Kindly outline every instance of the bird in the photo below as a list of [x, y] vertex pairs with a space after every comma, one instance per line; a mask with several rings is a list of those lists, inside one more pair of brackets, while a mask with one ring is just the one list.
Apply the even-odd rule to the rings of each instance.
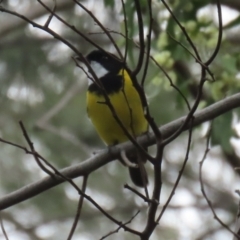
[[[140, 136], [148, 131], [148, 123], [144, 115], [144, 107], [139, 93], [132, 80], [130, 71], [126, 64], [113, 54], [102, 50], [93, 50], [85, 57], [99, 81], [95, 81], [89, 70], [88, 75], [88, 79], [89, 83], [88, 87], [86, 100], [87, 104], [87, 113], [99, 136], [107, 146], [111, 146], [128, 141], [130, 141], [119, 124], [114, 117], [112, 112], [106, 102], [105, 94], [107, 94], [117, 116], [129, 134], [134, 137]], [[131, 180], [138, 187], [146, 187], [148, 180], [147, 173], [144, 164], [146, 160], [136, 148], [134, 151], [126, 154], [127, 159], [132, 163], [138, 164], [137, 167], [128, 166]], [[124, 164], [125, 161], [120, 157], [120, 161]], [[143, 163], [141, 169], [139, 163]]]

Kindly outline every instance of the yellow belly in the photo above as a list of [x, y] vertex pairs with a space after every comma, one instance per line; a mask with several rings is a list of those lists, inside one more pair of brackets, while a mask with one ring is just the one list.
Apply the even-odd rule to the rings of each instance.
[[[114, 108], [117, 115], [120, 120], [125, 127], [132, 136], [138, 136], [142, 134], [147, 131], [148, 127], [147, 121], [144, 116], [142, 105], [139, 95], [132, 83], [127, 72], [124, 71], [125, 78], [124, 87], [124, 91], [120, 90], [119, 92], [111, 94], [109, 96], [111, 103]], [[102, 140], [108, 145], [111, 145], [128, 141], [128, 139], [119, 125], [114, 118], [111, 111], [107, 105], [99, 102], [105, 102], [104, 96], [97, 95], [91, 92], [87, 92], [87, 107], [88, 115]], [[121, 73], [122, 76], [122, 70]]]

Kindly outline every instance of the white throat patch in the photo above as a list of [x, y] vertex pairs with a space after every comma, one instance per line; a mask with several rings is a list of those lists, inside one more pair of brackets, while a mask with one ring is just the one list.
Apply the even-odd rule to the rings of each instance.
[[[95, 61], [91, 61], [90, 64], [91, 67], [95, 73], [98, 78], [100, 78], [106, 75], [109, 71], [106, 70], [102, 65]], [[89, 85], [93, 83], [93, 82], [89, 77], [88, 79], [88, 83]], [[92, 77], [91, 73], [88, 73], [90, 77]]]

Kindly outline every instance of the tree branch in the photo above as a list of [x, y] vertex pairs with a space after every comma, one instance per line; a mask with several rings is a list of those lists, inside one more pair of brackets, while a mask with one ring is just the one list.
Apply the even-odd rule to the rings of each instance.
[[[19, 19], [10, 17], [11, 18], [4, 19], [7, 21], [1, 21], [0, 35], [1, 39], [2, 37], [6, 37], [9, 33], [11, 33], [15, 30], [25, 26], [28, 24], [26, 21], [19, 21]], [[26, 16], [30, 19], [33, 20], [43, 16], [44, 15], [48, 13], [46, 10], [47, 9], [42, 8], [37, 5], [34, 5], [33, 7], [33, 3], [29, 5], [29, 8], [26, 8], [22, 13], [22, 15]], [[57, 5], [57, 11], [65, 11], [70, 8], [72, 8], [74, 7], [74, 3], [70, 1], [60, 0], [58, 0]], [[45, 1], [46, 4], [50, 4], [51, 5], [53, 4], [52, 0]], [[4, 18], [8, 17], [5, 14]]]
[[[92, 172], [111, 161], [119, 156], [121, 150], [124, 149], [127, 151], [134, 148], [133, 143], [128, 142], [112, 147], [110, 153], [108, 149], [102, 150], [99, 154], [88, 159], [74, 166], [68, 167], [60, 171], [63, 175], [69, 178], [74, 178], [88, 174]], [[0, 210], [5, 209], [18, 203], [24, 201], [45, 191], [65, 181], [56, 175], [54, 178], [48, 176], [36, 182], [23, 187], [11, 193], [0, 199]], [[194, 114], [194, 120], [192, 125], [195, 126], [215, 118], [231, 110], [240, 106], [240, 93], [238, 93], [222, 100], [221, 100], [214, 104], [202, 110], [198, 111]], [[165, 125], [160, 128], [163, 138], [167, 138], [177, 130], [181, 126], [184, 121], [186, 117], [184, 116]], [[155, 144], [155, 137], [153, 133], [150, 133], [145, 135], [138, 138], [138, 142], [142, 145], [149, 146]], [[185, 130], [189, 129], [190, 125], [189, 124], [183, 129]]]

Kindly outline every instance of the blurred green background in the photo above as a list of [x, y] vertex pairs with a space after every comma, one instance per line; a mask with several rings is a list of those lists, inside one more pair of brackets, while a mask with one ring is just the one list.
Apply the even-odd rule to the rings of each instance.
[[[23, 122], [37, 151], [52, 164], [59, 169], [84, 161], [96, 151], [105, 147], [97, 135], [86, 114], [85, 94], [87, 89], [87, 79], [81, 69], [77, 68], [71, 56], [77, 55], [67, 47], [46, 33], [9, 14], [0, 11], [0, 138], [27, 146], [18, 122]], [[205, 136], [207, 123], [194, 129], [193, 139], [188, 164], [173, 199], [151, 239], [185, 240], [216, 239], [229, 239], [232, 235], [215, 220], [201, 193], [198, 173], [200, 161], [205, 151]], [[1, 212], [4, 225], [10, 239], [34, 240], [53, 239], [66, 240], [73, 222], [79, 197], [77, 193], [68, 183], [64, 183], [33, 198]], [[213, 120], [212, 147], [202, 171], [209, 197], [222, 220], [232, 228], [237, 210], [238, 198], [233, 191], [238, 188], [239, 172], [233, 169], [240, 165], [238, 108]], [[156, 0], [152, 2], [154, 23], [152, 37], [151, 54], [169, 75], [174, 83], [183, 93], [191, 104], [196, 97], [200, 76], [200, 68], [193, 58], [178, 42], [192, 50], [184, 35], [162, 3]], [[240, 60], [240, 14], [240, 5], [238, 0], [221, 0], [224, 26], [223, 39], [219, 54], [211, 66], [211, 70], [215, 77], [214, 83], [208, 75], [209, 81], [205, 84], [203, 96], [199, 109], [238, 92], [240, 88], [240, 76], [239, 72]], [[127, 169], [118, 162], [114, 161], [91, 174], [88, 183], [87, 193], [109, 213], [121, 221], [126, 222], [140, 209], [140, 215], [129, 225], [141, 231], [145, 225], [147, 205], [132, 193], [122, 187], [126, 183], [131, 184]], [[215, 48], [218, 35], [218, 25], [215, 1], [205, 0], [182, 1], [178, 0], [168, 0], [168, 4], [191, 38], [203, 60], [207, 60]], [[145, 88], [152, 115], [159, 126], [169, 122], [187, 113], [187, 107], [181, 96], [171, 86], [164, 74], [154, 63], [150, 61]], [[0, 197], [37, 180], [47, 175], [37, 166], [33, 157], [12, 146], [0, 142]], [[69, 23], [73, 25], [96, 43], [108, 51], [116, 53], [113, 46], [107, 37], [84, 10], [71, 1], [57, 0], [57, 13]], [[112, 35], [124, 54], [125, 38], [120, 34], [125, 34], [123, 11], [121, 2], [112, 0], [98, 1], [89, 0], [81, 2], [99, 19], [106, 28], [112, 30]], [[184, 133], [167, 147], [164, 153], [163, 168], [163, 186], [159, 211], [164, 204], [175, 182], [185, 156], [188, 136]], [[83, 206], [82, 215], [73, 239], [99, 239], [117, 227], [93, 207], [89, 202], [85, 201]], [[50, 14], [36, 1], [24, 0], [7, 0], [0, 4], [5, 7], [28, 17], [37, 23], [44, 24]], [[134, 43], [138, 43], [138, 25], [133, 1], [127, 0], [125, 4], [128, 24], [128, 64], [132, 69], [137, 62], [138, 49]], [[49, 27], [68, 40], [83, 54], [89, 53], [94, 47], [60, 22], [54, 17]], [[147, 34], [149, 21], [147, 1], [141, 1], [145, 35]], [[122, 230], [107, 239], [139, 239]], [[148, 165], [148, 170], [150, 181], [150, 191], [152, 188], [152, 166]], [[83, 179], [78, 178], [74, 181], [80, 186]], [[50, 6], [54, 5], [52, 1], [45, 1]], [[0, 240], [5, 239], [0, 231]], [[154, 154], [154, 146], [150, 151]]]

